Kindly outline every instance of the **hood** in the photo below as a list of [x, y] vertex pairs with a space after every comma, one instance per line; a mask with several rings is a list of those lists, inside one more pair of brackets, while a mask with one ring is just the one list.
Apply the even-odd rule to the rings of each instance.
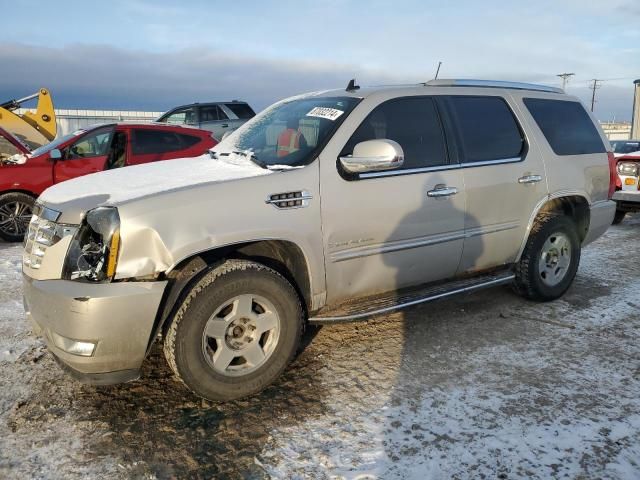
[[44, 191], [39, 200], [55, 209], [66, 213], [67, 210], [74, 210], [80, 213], [101, 205], [109, 205], [114, 206], [145, 197], [200, 185], [231, 181], [244, 178], [268, 174], [272, 171], [261, 168], [242, 156], [235, 156], [222, 160], [212, 158], [208, 153], [199, 157], [175, 159], [121, 168], [84, 176], [55, 185]]

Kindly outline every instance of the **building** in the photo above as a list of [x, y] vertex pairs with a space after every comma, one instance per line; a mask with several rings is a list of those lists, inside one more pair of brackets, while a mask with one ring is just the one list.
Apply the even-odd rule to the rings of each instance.
[[[100, 110], [60, 109], [55, 109], [57, 124], [57, 135], [62, 136], [84, 127], [97, 124], [121, 122], [151, 122], [165, 112], [128, 111]], [[15, 113], [22, 113], [29, 109], [18, 109]]]

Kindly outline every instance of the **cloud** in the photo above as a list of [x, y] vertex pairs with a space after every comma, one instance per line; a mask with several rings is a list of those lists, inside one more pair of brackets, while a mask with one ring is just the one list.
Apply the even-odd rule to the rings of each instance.
[[[355, 61], [331, 62], [305, 57], [304, 61], [284, 60], [265, 56], [237, 55], [210, 47], [194, 47], [165, 52], [148, 52], [110, 46], [77, 44], [54, 48], [13, 43], [0, 45], [0, 63], [2, 70], [0, 77], [0, 100], [20, 97], [44, 86], [51, 90], [57, 107], [64, 108], [154, 110], [162, 111], [179, 104], [199, 101], [243, 99], [260, 109], [281, 98], [307, 91], [344, 87], [354, 75], [362, 85], [417, 82], [429, 80], [436, 65], [418, 69], [385, 68], [383, 59], [376, 65], [364, 66]], [[494, 39], [495, 51], [458, 66], [445, 63], [443, 70], [445, 76], [476, 77], [555, 83], [559, 81], [551, 72], [560, 71], [559, 67], [552, 69], [539, 66], [546, 56], [558, 56], [548, 47], [537, 47], [528, 53], [532, 65], [539, 65], [536, 70], [526, 63], [510, 66], [490, 61], [500, 53], [517, 58], [522, 40], [497, 48], [502, 40]], [[630, 79], [605, 83], [598, 93], [596, 115], [601, 119], [630, 119], [633, 88]], [[579, 95], [586, 103], [590, 97], [586, 79], [575, 77], [570, 85], [570, 92]], [[455, 59], [455, 44], [445, 48]], [[583, 54], [588, 54], [589, 47], [585, 45]]]

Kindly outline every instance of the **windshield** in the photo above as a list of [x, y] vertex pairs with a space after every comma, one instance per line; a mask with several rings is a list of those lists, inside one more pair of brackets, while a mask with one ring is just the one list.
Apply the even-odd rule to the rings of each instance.
[[277, 103], [247, 123], [223, 140], [213, 151], [222, 155], [234, 152], [246, 154], [253, 161], [264, 168], [277, 167], [291, 167], [308, 165], [314, 158], [317, 152], [329, 139], [359, 101], [361, 99], [350, 97], [305, 97]]
[[80, 135], [86, 132], [85, 130], [77, 130], [77, 131], [55, 139], [51, 142], [47, 144], [32, 151], [31, 154], [33, 157], [41, 155], [50, 151], [58, 147], [67, 141], [72, 138]]
[[640, 151], [640, 141], [612, 141], [611, 143], [614, 153], [626, 154], [633, 152]]

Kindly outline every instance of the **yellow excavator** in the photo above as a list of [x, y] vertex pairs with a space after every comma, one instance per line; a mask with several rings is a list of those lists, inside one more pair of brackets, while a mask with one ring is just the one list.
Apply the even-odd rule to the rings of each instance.
[[[0, 104], [0, 127], [10, 133], [28, 147], [32, 150], [48, 143], [56, 137], [57, 131], [56, 118], [52, 99], [49, 91], [42, 87], [38, 92], [20, 99], [11, 100]], [[22, 113], [15, 112], [22, 104], [27, 102], [37, 98], [37, 104], [35, 113], [29, 111]]]

